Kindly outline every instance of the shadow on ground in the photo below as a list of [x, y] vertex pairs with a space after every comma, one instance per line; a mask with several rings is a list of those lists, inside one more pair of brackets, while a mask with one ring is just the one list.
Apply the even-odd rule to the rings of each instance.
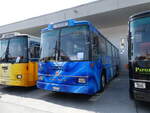
[[137, 101], [135, 102], [138, 113], [150, 113], [150, 102], [141, 102]]

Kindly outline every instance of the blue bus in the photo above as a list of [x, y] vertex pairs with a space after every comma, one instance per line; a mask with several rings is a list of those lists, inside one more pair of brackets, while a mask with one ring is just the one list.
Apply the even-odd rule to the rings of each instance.
[[46, 28], [42, 29], [41, 34], [41, 55], [38, 67], [38, 76], [37, 87], [41, 89], [53, 91], [58, 92], [85, 94], [92, 95], [99, 91], [103, 91], [106, 85], [113, 77], [119, 73], [119, 53], [118, 49], [103, 36], [90, 22], [86, 21], [67, 20], [59, 23], [51, 24]]

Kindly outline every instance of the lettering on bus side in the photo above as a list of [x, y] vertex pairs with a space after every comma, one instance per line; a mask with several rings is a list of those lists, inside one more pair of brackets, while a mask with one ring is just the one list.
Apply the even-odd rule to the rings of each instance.
[[146, 74], [150, 74], [150, 68], [145, 68], [135, 67], [135, 72], [137, 73]]

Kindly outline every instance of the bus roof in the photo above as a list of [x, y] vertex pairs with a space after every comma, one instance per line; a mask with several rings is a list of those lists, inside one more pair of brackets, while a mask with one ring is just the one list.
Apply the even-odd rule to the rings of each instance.
[[87, 21], [83, 20], [85, 21], [78, 21], [73, 19], [69, 19], [71, 20], [68, 20], [56, 23], [52, 24], [49, 24], [48, 27], [45, 28], [40, 31], [43, 32], [56, 29], [59, 28], [61, 28], [69, 26], [82, 25], [89, 25], [92, 31], [96, 32], [100, 34], [101, 34], [99, 30], [96, 30], [98, 29], [94, 26], [93, 25], [91, 22]]
[[134, 14], [133, 15], [129, 17], [129, 21], [130, 21], [134, 19], [145, 17], [150, 16], [150, 10], [146, 10], [148, 11], [145, 11]]
[[87, 21], [77, 21], [73, 19], [69, 19], [71, 20], [68, 20], [56, 23], [52, 24], [49, 24], [48, 27], [45, 28], [40, 31], [43, 32], [56, 29], [59, 28], [70, 26], [81, 25], [91, 25], [91, 23]]
[[2, 34], [1, 38], [0, 39], [4, 39], [11, 38], [15, 36], [17, 37], [22, 36], [28, 36], [30, 38], [38, 39], [39, 37], [34, 36], [26, 34], [22, 34], [18, 32], [14, 32], [10, 33]]

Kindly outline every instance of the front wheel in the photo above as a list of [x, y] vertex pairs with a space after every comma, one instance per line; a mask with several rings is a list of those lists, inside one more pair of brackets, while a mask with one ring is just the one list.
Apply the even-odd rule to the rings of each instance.
[[106, 83], [106, 78], [104, 73], [102, 73], [101, 80], [101, 91], [104, 91]]

